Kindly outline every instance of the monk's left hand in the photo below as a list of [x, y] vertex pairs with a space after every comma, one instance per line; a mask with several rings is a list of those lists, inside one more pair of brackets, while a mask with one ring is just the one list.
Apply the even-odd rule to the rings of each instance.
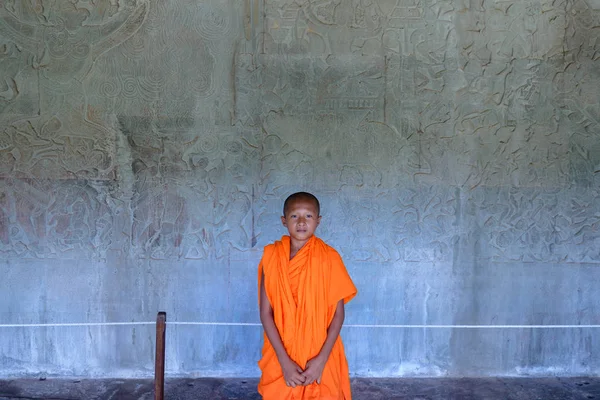
[[306, 379], [304, 383], [305, 386], [309, 385], [316, 381], [319, 385], [321, 382], [321, 377], [327, 360], [322, 358], [324, 357], [316, 356], [308, 361], [306, 364], [306, 368], [302, 374]]

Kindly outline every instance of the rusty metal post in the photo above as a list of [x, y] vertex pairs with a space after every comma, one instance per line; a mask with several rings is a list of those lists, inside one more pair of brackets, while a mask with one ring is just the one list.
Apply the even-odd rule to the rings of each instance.
[[165, 349], [166, 327], [166, 312], [160, 312], [157, 314], [156, 327], [156, 342], [155, 365], [155, 376], [154, 380], [155, 394], [154, 400], [164, 400], [164, 387], [165, 365]]

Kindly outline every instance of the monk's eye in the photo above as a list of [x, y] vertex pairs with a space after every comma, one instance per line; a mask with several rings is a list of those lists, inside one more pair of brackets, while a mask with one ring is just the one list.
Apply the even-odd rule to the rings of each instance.
[[312, 218], [312, 215], [309, 214], [308, 216], [307, 214], [307, 218]]

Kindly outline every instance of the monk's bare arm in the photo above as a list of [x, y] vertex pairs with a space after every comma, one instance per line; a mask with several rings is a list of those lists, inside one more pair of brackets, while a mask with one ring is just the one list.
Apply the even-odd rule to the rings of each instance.
[[286, 352], [279, 333], [274, 322], [273, 314], [273, 310], [266, 294], [264, 286], [264, 273], [261, 280], [260, 295], [260, 319], [266, 334], [279, 360], [286, 357], [289, 357]]
[[337, 305], [335, 314], [329, 326], [328, 331], [327, 337], [323, 346], [320, 352], [327, 360], [339, 335], [345, 318], [345, 310], [344, 301], [340, 300]]
[[345, 317], [345, 311], [344, 302], [343, 299], [338, 302], [334, 316], [328, 328], [326, 339], [318, 355], [307, 362], [307, 367], [303, 375], [306, 377], [305, 385], [311, 384], [315, 381], [320, 382], [322, 372], [341, 330]]
[[260, 295], [260, 317], [265, 333], [275, 352], [282, 370], [287, 386], [295, 387], [304, 384], [305, 379], [302, 375], [302, 370], [289, 356], [286, 351], [274, 321], [273, 314], [273, 310], [265, 291], [264, 284], [264, 273], [261, 278]]

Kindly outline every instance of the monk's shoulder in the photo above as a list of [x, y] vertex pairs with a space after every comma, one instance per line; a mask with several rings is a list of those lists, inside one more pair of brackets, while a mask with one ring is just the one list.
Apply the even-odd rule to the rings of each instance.
[[263, 249], [263, 253], [265, 253], [269, 252], [274, 251], [276, 243], [277, 242], [275, 242], [265, 245]]
[[269, 260], [270, 260], [275, 251], [276, 245], [275, 241], [274, 243], [271, 243], [264, 246], [261, 261], [263, 264]]
[[327, 255], [329, 259], [335, 262], [338, 262], [343, 264], [343, 261], [341, 256], [337, 250], [329, 244], [325, 243], [325, 244], [327, 251]]

